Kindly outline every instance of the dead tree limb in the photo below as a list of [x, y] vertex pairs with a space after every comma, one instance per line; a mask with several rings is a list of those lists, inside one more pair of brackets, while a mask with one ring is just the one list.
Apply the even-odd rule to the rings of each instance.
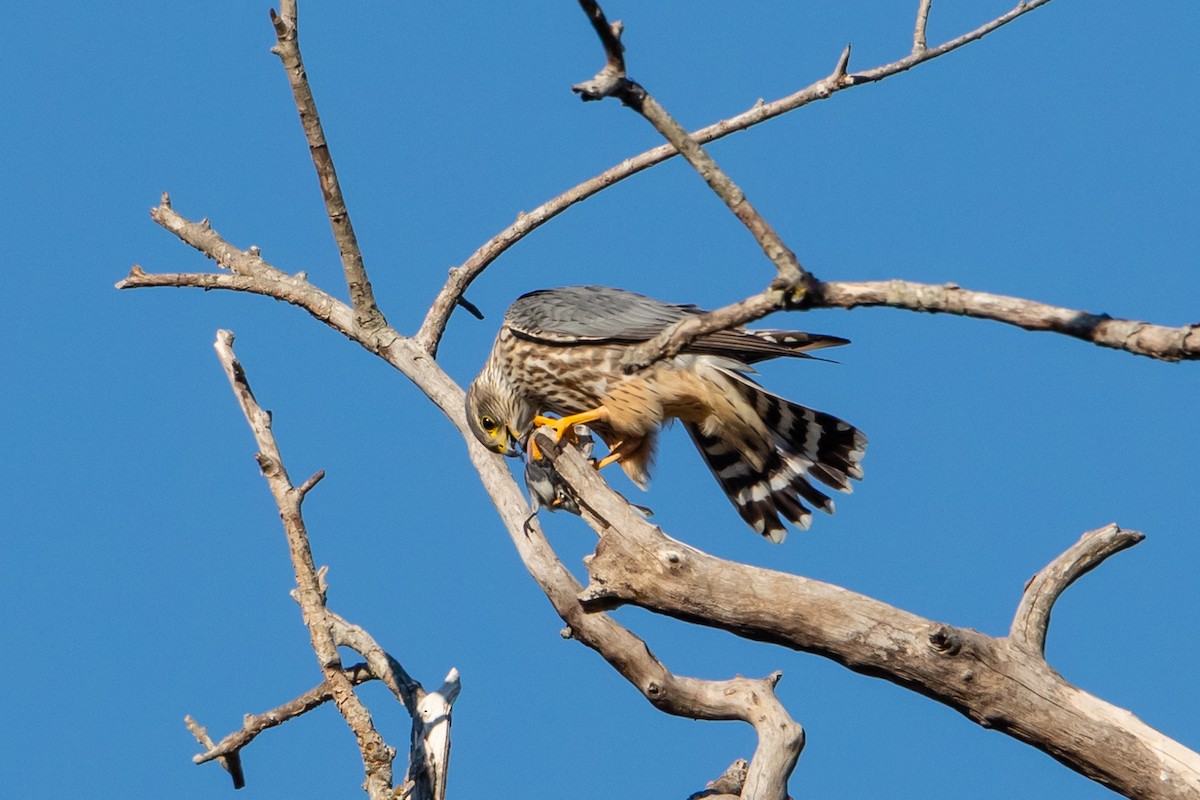
[[1142, 540], [1142, 534], [1112, 525], [1091, 532], [1037, 576], [1024, 593], [1010, 637], [998, 638], [921, 617], [842, 588], [802, 577], [718, 559], [671, 538], [628, 509], [627, 505], [574, 450], [548, 453], [562, 478], [583, 501], [584, 516], [602, 536], [595, 554], [586, 564], [591, 581], [579, 598], [588, 609], [605, 610], [629, 603], [671, 617], [830, 658], [857, 672], [889, 680], [944, 703], [984, 727], [999, 730], [1044, 751], [1076, 771], [1130, 798], [1184, 800], [1200, 793], [1200, 756], [1122, 710], [1066, 682], [1044, 659], [1042, 648], [1051, 605], [1065, 587], [1109, 556]]
[[[404, 704], [414, 719], [409, 773], [404, 787], [406, 795], [418, 800], [443, 800], [448, 766], [450, 708], [459, 691], [458, 674], [452, 669], [440, 691], [428, 694], [389, 654], [385, 653], [364, 630], [331, 613], [326, 605], [327, 591], [323, 571], [316, 568], [301, 510], [305, 497], [325, 475], [321, 470], [297, 487], [292, 484], [273, 433], [271, 415], [257, 403], [244, 369], [233, 352], [233, 333], [219, 330], [214, 347], [258, 446], [257, 461], [279, 509], [284, 526], [297, 586], [292, 595], [299, 605], [325, 682], [253, 723], [249, 719], [242, 729], [218, 745], [200, 740], [209, 748], [196, 763], [220, 757], [225, 765], [260, 732], [331, 699], [356, 737], [364, 767], [366, 792], [374, 800], [393, 799], [393, 763], [395, 752], [378, 732], [368, 710], [352, 689], [370, 676], [382, 680]], [[343, 667], [338, 646], [352, 647], [367, 659], [367, 664], [348, 669]]]
[[[529, 508], [502, 460], [478, 445], [465, 423], [462, 392], [433, 359], [450, 312], [470, 282], [510, 245], [574, 203], [673, 154], [666, 145], [627, 162], [541, 206], [492, 239], [452, 273], [412, 340], [389, 327], [381, 316], [363, 324], [375, 302], [362, 300], [367, 273], [346, 268], [344, 241], [338, 240], [353, 302], [350, 306], [309, 283], [305, 274], [290, 275], [265, 262], [257, 249], [240, 250], [220, 237], [206, 221], [190, 222], [174, 212], [167, 198], [152, 214], [157, 222], [229, 272], [150, 275], [136, 266], [118, 287], [187, 286], [259, 293], [295, 304], [402, 371], [443, 410], [467, 441], [469, 454], [522, 559], [576, 639], [595, 649], [659, 708], [670, 713], [706, 719], [745, 719], [759, 731], [759, 745], [744, 779], [738, 774], [720, 789], [750, 797], [781, 797], [804, 735], [773, 695], [777, 674], [761, 680], [702, 681], [672, 675], [640, 639], [598, 609], [629, 602], [666, 614], [829, 657], [865, 674], [881, 676], [945, 702], [978, 721], [1041, 748], [1078, 771], [1134, 797], [1193, 797], [1198, 789], [1196, 755], [1123, 712], [1065, 683], [1046, 663], [1040, 651], [1054, 598], [1066, 585], [1108, 554], [1087, 544], [1080, 559], [1065, 557], [1031, 585], [1011, 635], [1003, 640], [936, 623], [827, 584], [717, 560], [662, 535], [618, 498], [569, 450], [556, 463], [588, 504], [585, 513], [603, 537], [589, 568], [592, 584], [584, 590], [558, 559], [535, 522], [526, 529]], [[926, 24], [929, 4], [923, 1], [911, 55], [873, 71], [850, 73], [848, 47], [829, 76], [784, 100], [762, 105], [688, 137], [701, 144], [847, 88], [891, 76], [977, 39], [1049, 0], [1031, 0], [969, 33], [932, 48], [916, 46]], [[336, 645], [361, 646], [374, 673], [381, 655], [324, 607], [324, 588], [305, 545], [291, 547], [299, 557], [297, 593], [333, 699], [365, 746], [377, 742], [337, 657]], [[948, 293], [944, 309], [922, 299], [919, 308], [904, 293], [880, 303], [867, 302], [847, 284], [815, 283], [804, 302], [844, 307], [873, 304], [962, 313], [1019, 324], [1010, 313], [989, 310], [994, 295]], [[279, 460], [260, 442], [262, 464], [290, 530], [303, 530], [298, 507], [317, 477], [293, 488]], [[725, 327], [795, 304], [776, 289], [717, 312], [703, 324]], [[1193, 358], [1198, 345], [1192, 329], [1176, 329], [1179, 344], [1136, 344], [1157, 358]], [[766, 615], [748, 605], [743, 580], [781, 597], [785, 613]], [[390, 786], [390, 761], [374, 752], [363, 757], [372, 796]], [[432, 734], [424, 752], [443, 752], [438, 705], [420, 711]], [[294, 33], [295, 3], [287, 3], [276, 20], [281, 41]], [[376, 674], [400, 695], [405, 680], [387, 663]], [[439, 694], [452, 700], [458, 686], [452, 672]], [[1064, 309], [1026, 308], [1048, 320]], [[247, 419], [269, 434], [260, 410]], [[625, 555], [621, 548], [640, 550], [641, 563]], [[240, 368], [228, 367], [236, 392]], [[644, 572], [629, 573], [629, 564], [640, 564]], [[247, 385], [241, 399], [253, 402]], [[1014, 674], [1028, 681], [1016, 687]]]
[[606, 64], [594, 78], [571, 87], [586, 101], [614, 97], [641, 115], [680, 153], [753, 236], [765, 254], [776, 267], [777, 277], [770, 287], [787, 293], [789, 301], [799, 304], [814, 280], [770, 223], [757, 211], [741, 189], [703, 148], [644, 87], [627, 76], [620, 36], [622, 29], [621, 22], [609, 24], [599, 4], [593, 0], [579, 0], [579, 4], [587, 15], [600, 39], [606, 55]]
[[281, 0], [279, 14], [272, 9], [270, 14], [278, 42], [272, 50], [281, 60], [287, 76], [317, 175], [334, 238], [337, 245], [357, 324], [365, 328], [373, 328], [387, 323], [378, 308], [336, 172], [300, 52], [298, 29], [298, 12], [296, 0]]
[[[201, 273], [154, 276], [137, 269], [117, 285], [122, 288], [153, 286], [192, 286], [246, 291], [271, 296], [293, 303], [387, 361], [413, 381], [446, 414], [466, 440], [470, 456], [527, 569], [580, 640], [598, 650], [611, 663], [625, 660], [617, 652], [633, 652], [646, 646], [622, 628], [617, 636], [621, 646], [605, 644], [605, 625], [617, 625], [606, 617], [585, 614], [575, 594], [581, 589], [555, 555], [536, 526], [531, 526], [537, 535], [526, 535], [523, 524], [531, 511], [503, 461], [480, 446], [468, 429], [463, 409], [463, 392], [414, 341], [387, 327], [368, 332], [355, 329], [352, 308], [318, 289], [299, 276], [290, 276], [274, 268], [256, 275], [205, 274]], [[1195, 754], [1136, 721], [1127, 713], [1092, 698], [1099, 705], [1091, 708], [1106, 723], [1110, 715], [1130, 720], [1133, 729], [1147, 731], [1141, 740], [1160, 739], [1167, 763], [1188, 764]], [[965, 629], [922, 628], [927, 622], [908, 614], [918, 631], [910, 640], [920, 653], [929, 648], [961, 649], [957, 634], [981, 636]], [[993, 715], [986, 704], [976, 720], [1002, 730], [1059, 757], [1048, 743], [1037, 741], [1038, 731], [1024, 731], [1013, 721]], [[845, 633], [815, 610], [804, 618], [813, 626], [804, 630], [805, 641], [814, 643], [826, 637], [835, 642]], [[962, 679], [964, 671], [927, 674], [925, 683], [902, 676], [897, 682], [926, 694], [953, 693], [940, 688], [945, 681]], [[230, 252], [224, 239], [204, 237], [202, 243], [210, 257], [232, 263], [252, 263], [257, 254], [247, 251]], [[1122, 786], [1140, 786], [1132, 779], [1127, 781], [1104, 771], [1104, 760], [1092, 765], [1076, 753], [1076, 762], [1059, 758], [1087, 776]], [[789, 644], [780, 635], [742, 626], [742, 621], [723, 620], [719, 615], [711, 622], [744, 636]], [[617, 516], [614, 508], [598, 505], [616, 530], [628, 530], [630, 525], [646, 525], [640, 514], [624, 506], [627, 516]], [[867, 674], [880, 675], [870, 661], [861, 663], [836, 650], [822, 650], [814, 644], [813, 651]], [[731, 585], [736, 587], [742, 565], [728, 564]], [[826, 609], [832, 613], [843, 590], [836, 590]], [[589, 619], [609, 620], [593, 628], [583, 623]], [[613, 548], [618, 536], [603, 547]], [[602, 600], [593, 597], [589, 602], [594, 606]], [[801, 583], [806, 579], [781, 576]], [[721, 603], [717, 601], [714, 613], [720, 611]], [[981, 652], [990, 652], [984, 642]]]
[[[504, 252], [534, 230], [567, 209], [616, 183], [675, 156], [679, 151], [668, 143], [634, 156], [530, 210], [519, 214], [516, 221], [484, 243], [459, 266], [452, 268], [447, 281], [434, 299], [415, 337], [422, 348], [434, 356], [451, 314], [463, 294], [475, 279]], [[690, 137], [700, 144], [706, 144], [853, 87], [882, 80], [949, 53], [986, 36], [1022, 16], [1047, 4], [1051, 0], [1023, 0], [1007, 12], [955, 38], [872, 69], [848, 74], [850, 46], [843, 50], [829, 75], [790, 95], [768, 103], [759, 103], [742, 113], [693, 132]]]

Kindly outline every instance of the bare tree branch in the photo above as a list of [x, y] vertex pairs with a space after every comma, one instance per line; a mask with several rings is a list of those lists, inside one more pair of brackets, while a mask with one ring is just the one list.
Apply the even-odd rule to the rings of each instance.
[[460, 679], [457, 669], [452, 668], [438, 690], [424, 694], [417, 706], [413, 721], [411, 767], [406, 781], [414, 787], [409, 795], [415, 799], [444, 800], [449, 768], [451, 710], [461, 688]]
[[[1112, 552], [1096, 544], [1107, 532], [1093, 533], [1031, 581], [1007, 640], [937, 623], [826, 584], [713, 559], [649, 526], [572, 451], [544, 448], [583, 501], [579, 508], [603, 538], [588, 566], [591, 583], [581, 588], [551, 549], [536, 522], [526, 527], [529, 509], [502, 459], [486, 451], [472, 436], [464, 419], [462, 390], [432, 361], [448, 317], [472, 280], [507, 247], [578, 200], [673, 154], [669, 146], [640, 155], [526, 214], [455, 269], [413, 339], [405, 339], [378, 315], [364, 271], [352, 271], [339, 236], [353, 307], [266, 263], [257, 249], [240, 250], [222, 239], [205, 221], [193, 223], [174, 213], [167, 198], [152, 214], [157, 222], [231, 272], [224, 274], [149, 275], [136, 266], [118, 288], [164, 285], [230, 289], [265, 294], [297, 305], [401, 370], [445, 412], [468, 442], [468, 451], [524, 563], [576, 638], [596, 650], [654, 704], [666, 712], [701, 719], [742, 719], [754, 725], [760, 741], [744, 776], [734, 767], [706, 793], [782, 799], [805, 737], [774, 695], [779, 672], [762, 679], [706, 681], [672, 675], [636, 636], [601, 611], [625, 603], [833, 658], [855, 670], [895, 681], [955, 707], [978, 722], [1035, 745], [1082, 773], [1133, 797], [1190, 797], [1200, 790], [1198, 756], [1128, 715], [1068, 684], [1047, 665], [1042, 653], [1051, 606], [1063, 588]], [[298, 598], [333, 699], [359, 739], [372, 798], [391, 788], [391, 750], [380, 760], [381, 742], [338, 659], [336, 646], [347, 644], [365, 655], [369, 668], [407, 705], [414, 704], [413, 763], [442, 763], [428, 769], [431, 796], [444, 792], [450, 708], [459, 686], [453, 669], [438, 692], [425, 693], [365, 632], [327, 611], [322, 573], [315, 571], [298, 510], [320, 474], [292, 488], [270, 431], [269, 417], [256, 405], [225, 333], [216, 346], [261, 447], [258, 459], [283, 515], [297, 572]], [[902, 284], [813, 283], [803, 306], [844, 307], [875, 305], [966, 314], [1070, 335], [1157, 358], [1195, 358], [1200, 345], [1193, 328], [1168, 329], [947, 287]], [[689, 137], [681, 128], [671, 131], [684, 149], [725, 135], [854, 85], [878, 80], [955, 49], [1048, 2], [1032, 0], [966, 35], [931, 49], [923, 46], [929, 3], [922, 0], [910, 56], [868, 72], [849, 74], [849, 46], [830, 76], [788, 98], [758, 107]], [[654, 345], [665, 352], [708, 330], [735, 325], [799, 303], [783, 286], [710, 313]], [[295, 38], [295, 4], [288, 1], [274, 20], [289, 78], [307, 88], [297, 48], [291, 60], [283, 46]], [[615, 80], [625, 80], [619, 30], [593, 15], [606, 48], [606, 69]], [[755, 599], [772, 596], [769, 614]], [[303, 121], [307, 106], [296, 93]]]
[[1027, 586], [1011, 626], [1010, 639], [1043, 657], [1052, 608], [1059, 597], [1074, 581], [1099, 565], [1107, 558], [1140, 542], [1146, 537], [1140, 532], [1120, 529], [1116, 524], [1085, 533], [1078, 543], [1063, 553], [1032, 578]]
[[[1200, 756], [1122, 710], [1068, 683], [1024, 640], [997, 638], [930, 620], [836, 586], [779, 572], [718, 559], [671, 538], [627, 509], [627, 505], [578, 454], [569, 448], [546, 454], [581, 501], [585, 519], [603, 533], [595, 554], [586, 563], [591, 582], [578, 597], [586, 607], [600, 611], [629, 603], [668, 616], [830, 658], [853, 670], [902, 685], [948, 705], [984, 727], [996, 729], [1045, 751], [1067, 766], [1129, 797], [1158, 800], [1194, 798], [1200, 790]], [[1093, 544], [1096, 539], [1133, 544], [1141, 534], [1104, 530], [1085, 536], [1086, 546], [1058, 559], [1024, 605], [1043, 609], [1053, 590], [1095, 565], [1110, 549]], [[1036, 628], [1039, 610], [1018, 614]]]
[[[450, 746], [449, 730], [452, 706], [460, 687], [457, 671], [452, 669], [439, 691], [428, 694], [366, 631], [328, 610], [326, 602], [325, 568], [315, 569], [300, 508], [304, 498], [325, 475], [320, 470], [296, 488], [291, 484], [271, 430], [271, 415], [261, 409], [254, 397], [244, 371], [232, 350], [233, 335], [219, 330], [215, 348], [261, 451], [255, 456], [278, 504], [288, 540], [298, 587], [292, 593], [299, 605], [325, 678], [322, 684], [297, 698], [265, 714], [247, 717], [242, 728], [215, 745], [189, 716], [188, 726], [208, 750], [193, 759], [199, 764], [216, 758], [234, 775], [235, 783], [241, 780], [240, 751], [262, 731], [301, 714], [329, 700], [333, 700], [357, 738], [366, 773], [366, 790], [371, 798], [392, 798], [392, 762], [396, 752], [385, 743], [374, 728], [369, 712], [353, 692], [353, 687], [367, 680], [380, 679], [409, 710], [413, 723], [409, 770], [403, 790], [405, 797], [414, 800], [444, 800]], [[336, 649], [340, 646], [352, 647], [367, 659], [367, 664], [343, 669]], [[349, 324], [350, 308], [338, 301], [331, 301], [338, 308], [337, 316]], [[265, 270], [247, 280], [270, 281], [274, 276]]]
[[[239, 752], [235, 752], [217, 757], [218, 764], [230, 774], [235, 789], [245, 788], [245, 780]], [[216, 746], [204, 727], [188, 714], [185, 718], [185, 724], [199, 743], [211, 752]]]
[[356, 737], [366, 773], [366, 789], [372, 800], [385, 800], [390, 797], [392, 786], [392, 764], [395, 754], [375, 728], [369, 712], [353, 691], [353, 685], [344, 671], [326, 615], [324, 589], [313, 560], [301, 511], [303, 496], [291, 483], [271, 428], [271, 416], [258, 405], [251, 390], [244, 370], [233, 352], [233, 333], [219, 330], [214, 346], [234, 392], [259, 447], [256, 459], [279, 508], [287, 539], [297, 585], [296, 596], [312, 645], [336, 706]]
[[[946, 313], [1004, 322], [1027, 330], [1057, 332], [1102, 346], [1167, 361], [1200, 359], [1200, 324], [1172, 327], [1064, 308], [1025, 299], [968, 290], [953, 284], [934, 285], [897, 280], [861, 282], [817, 282], [805, 300], [804, 308], [853, 308], [861, 306], [883, 306], [930, 313]], [[162, 204], [150, 212], [154, 221], [235, 274], [191, 273], [148, 273], [135, 264], [128, 276], [115, 285], [119, 289], [158, 287], [187, 287], [241, 291], [265, 295], [299, 306], [324, 323], [398, 365], [382, 352], [403, 338], [396, 330], [384, 327], [368, 332], [356, 331], [352, 309], [308, 281], [304, 272], [291, 275], [267, 263], [256, 248], [240, 250], [221, 237], [206, 219], [192, 223], [172, 209], [169, 197], [164, 194]], [[690, 318], [631, 351], [626, 369], [634, 371], [659, 358], [669, 357], [700, 335], [754, 321], [778, 310], [793, 308], [784, 292], [770, 289], [734, 304]]]
[[572, 87], [585, 100], [596, 100], [612, 95], [645, 118], [693, 167], [736, 217], [750, 232], [763, 251], [776, 267], [777, 276], [770, 287], [786, 293], [792, 302], [800, 302], [813, 282], [812, 276], [801, 265], [796, 256], [766, 219], [755, 208], [743, 192], [710, 156], [644, 87], [627, 77], [619, 36], [621, 29], [620, 23], [609, 25], [596, 0], [579, 0], [580, 5], [591, 20], [606, 52], [606, 65], [592, 80]]
[[[674, 146], [665, 144], [632, 157], [529, 211], [520, 213], [516, 221], [482, 245], [461, 265], [451, 269], [448, 280], [433, 301], [419, 330], [413, 337], [427, 353], [434, 355], [457, 300], [487, 267], [512, 245], [571, 206], [626, 178], [673, 157], [678, 152]], [[873, 69], [848, 75], [849, 46], [843, 51], [833, 72], [828, 76], [790, 95], [768, 103], [759, 103], [742, 113], [696, 131], [690, 137], [700, 144], [705, 144], [830, 96], [844, 89], [881, 80], [943, 55], [980, 39], [1021, 16], [1046, 4], [1051, 0], [1022, 0], [1010, 11], [956, 38]]]
[[[382, 357], [415, 382], [443, 410], [467, 440], [470, 456], [497, 508], [524, 563], [576, 637], [596, 650], [642, 690], [646, 675], [664, 668], [646, 651], [645, 644], [605, 616], [585, 613], [575, 596], [582, 589], [554, 555], [535, 523], [527, 536], [523, 526], [530, 510], [502, 459], [486, 451], [469, 432], [462, 406], [462, 391], [415, 343], [390, 330], [366, 335], [352, 331], [352, 313], [348, 306], [321, 293], [293, 292], [288, 284], [262, 277], [246, 277], [251, 291], [289, 299]], [[964, 639], [974, 646], [969, 663], [991, 665], [989, 645], [979, 643], [974, 632], [937, 625], [881, 604], [838, 611], [838, 601], [853, 593], [791, 576], [777, 576], [781, 580], [794, 580], [832, 595], [786, 618], [801, 627], [788, 633], [775, 629], [762, 630], [739, 618], [722, 617], [723, 595], [716, 595], [713, 620], [698, 620], [702, 612], [664, 612], [730, 629], [740, 635], [782, 643], [820, 653], [860, 671], [875, 675], [883, 674], [891, 654], [882, 644], [875, 661], [858, 659], [838, 650], [821, 650], [822, 637], [846, 638], [838, 623], [848, 613], [863, 625], [877, 606], [900, 615], [905, 624], [883, 623], [882, 631], [906, 630], [901, 642], [919, 655], [929, 651], [942, 657], [935, 664], [964, 650]], [[1105, 781], [1115, 780], [1099, 766], [1065, 757], [1035, 738], [1040, 731], [1027, 729], [1003, 704], [991, 710], [990, 701], [1007, 691], [1001, 677], [975, 712], [953, 699], [953, 685], [973, 668], [959, 669], [961, 661], [934, 671], [920, 682], [906, 672], [893, 678], [904, 685], [932, 694], [941, 681], [949, 681], [951, 699], [945, 701], [984, 724], [996, 727], [1046, 750], [1084, 774]], [[1157, 742], [1150, 749], [1163, 753], [1173, 775], [1194, 757], [1179, 745], [1139, 723], [1129, 722], [1129, 715], [1083, 693], [1069, 695], [1081, 704], [1076, 713], [1096, 715], [1104, 732], [1114, 719], [1132, 729], [1132, 740]], [[598, 512], [613, 529], [625, 531], [644, 522], [639, 514], [620, 502], [621, 515], [605, 505]], [[740, 565], [724, 564], [732, 587], [741, 584]], [[606, 536], [590, 569], [596, 569], [596, 561], [622, 537]], [[674, 592], [703, 597], [696, 587], [685, 582], [673, 584]], [[127, 287], [146, 285], [151, 277], [143, 273], [121, 282]], [[607, 592], [587, 598], [591, 607], [616, 600]], [[762, 588], [754, 593], [778, 591], [789, 597], [794, 586], [776, 589]], [[1040, 683], [1020, 697], [1033, 703]], [[1146, 764], [1144, 748], [1136, 750], [1140, 764]], [[663, 555], [663, 563], [672, 563], [669, 554]], [[1088, 736], [1109, 735], [1096, 730]], [[673, 585], [665, 580], [660, 589]]]
[[334, 637], [339, 645], [350, 647], [365, 657], [372, 670], [406, 707], [413, 722], [410, 740], [410, 764], [405, 783], [408, 796], [415, 800], [443, 800], [448, 774], [452, 707], [461, 689], [457, 669], [451, 669], [440, 689], [427, 693], [420, 683], [411, 677], [399, 662], [379, 646], [366, 630], [347, 621], [330, 611], [328, 615]]
[[810, 298], [810, 306], [816, 308], [854, 308], [860, 306], [884, 306], [923, 312], [956, 314], [1007, 323], [1027, 330], [1056, 332], [1099, 345], [1166, 361], [1193, 360], [1200, 358], [1200, 323], [1176, 328], [1053, 306], [1030, 300], [963, 289], [955, 284], [934, 285], [895, 280], [864, 282], [824, 282], [817, 285]]
[[[260, 714], [248, 714], [244, 716], [242, 728], [227, 735], [218, 743], [200, 741], [207, 747], [205, 752], [195, 755], [192, 760], [196, 765], [237, 755], [262, 732], [282, 724], [322, 705], [332, 699], [333, 691], [328, 681], [322, 683], [293, 699], [281, 705]], [[354, 686], [376, 679], [366, 664], [357, 664], [343, 669], [346, 679]], [[194, 721], [188, 716], [189, 728], [193, 727]], [[238, 785], [235, 778], [235, 788], [243, 788]]]
[[369, 329], [385, 325], [386, 321], [378, 308], [343, 196], [300, 53], [298, 34], [298, 14], [296, 0], [280, 0], [280, 13], [270, 12], [278, 43], [272, 50], [281, 60], [288, 78], [319, 181], [328, 216], [339, 252], [357, 325]]
[[932, 0], [920, 0], [914, 31], [912, 54], [919, 54], [923, 52], [927, 49], [926, 29]]

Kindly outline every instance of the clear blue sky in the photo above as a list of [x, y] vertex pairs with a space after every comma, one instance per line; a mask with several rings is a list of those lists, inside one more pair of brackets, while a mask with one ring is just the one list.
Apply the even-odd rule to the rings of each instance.
[[[590, 651], [559, 638], [560, 622], [519, 563], [449, 425], [401, 375], [293, 308], [258, 297], [179, 290], [114, 291], [133, 262], [150, 271], [210, 270], [211, 264], [150, 222], [146, 212], [167, 189], [179, 210], [342, 296], [340, 269], [263, 2], [84, 4], [10, 4], [0, 34], [1, 248], [6, 274], [0, 587], [7, 611], [0, 697], [0, 793], [13, 798], [72, 791], [99, 798], [232, 796], [225, 773], [189, 763], [196, 748], [181, 719], [191, 712], [217, 736], [317, 683], [319, 673], [288, 591], [293, 581], [274, 507], [253, 459], [253, 442], [210, 347], [217, 327], [229, 328], [295, 476], [329, 472], [306, 506], [317, 562], [330, 565], [331, 607], [366, 627], [428, 686], [457, 666], [464, 685], [455, 713], [451, 797], [584, 797], [686, 797], [754, 746], [748, 727], [665, 718]], [[808, 313], [771, 321], [852, 338], [839, 363], [768, 364], [763, 379], [778, 392], [852, 420], [872, 437], [863, 485], [810, 531], [770, 547], [741, 524], [679, 429], [668, 433], [647, 503], [668, 532], [712, 553], [838, 583], [928, 617], [1002, 635], [1027, 578], [1085, 531], [1114, 520], [1149, 537], [1072, 587], [1055, 610], [1048, 655], [1063, 675], [1192, 747], [1200, 746], [1198, 537], [1197, 370], [981, 321], [872, 309]], [[853, 90], [717, 144], [712, 151], [818, 277], [944, 282], [1177, 326], [1200, 319], [1200, 169], [1196, 3], [1058, 0], [986, 40], [878, 85]], [[447, 272], [519, 213], [657, 141], [653, 130], [618, 103], [581, 104], [568, 89], [600, 66], [599, 46], [575, 3], [338, 3], [305, 1], [300, 12], [305, 58], [377, 295], [392, 324], [410, 333]], [[791, 784], [796, 796], [1101, 798], [1109, 793], [1033, 750], [912, 693], [814, 658], [624, 609], [618, 615], [676, 672], [708, 678], [784, 670], [781, 695], [810, 738]], [[772, 271], [749, 237], [683, 163], [668, 163], [573, 209], [503, 256], [469, 293], [488, 320], [456, 314], [441, 353], [446, 369], [464, 383], [482, 363], [504, 306], [524, 290], [598, 281], [681, 302], [719, 305], [761, 289]], [[913, 3], [627, 3], [606, 9], [626, 22], [630, 72], [691, 128], [786, 94], [828, 73], [848, 40], [856, 70], [894, 60], [910, 47]], [[331, 708], [264, 735], [245, 754], [247, 797], [356, 796], [362, 773], [354, 743]], [[940, 42], [1002, 12], [1005, 2], [935, 3], [929, 39]], [[551, 540], [574, 569], [594, 540], [576, 519], [549, 518]], [[376, 686], [363, 692], [388, 740], [403, 748], [410, 723]]]

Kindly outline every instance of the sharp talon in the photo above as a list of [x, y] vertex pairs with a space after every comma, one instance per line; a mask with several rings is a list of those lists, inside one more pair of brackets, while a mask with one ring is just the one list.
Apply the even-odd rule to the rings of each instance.
[[609, 465], [621, 461], [621, 454], [618, 452], [613, 452], [608, 455], [595, 464], [595, 469], [598, 471]]
[[573, 434], [575, 425], [587, 425], [596, 421], [606, 421], [610, 412], [602, 406], [596, 409], [555, 419], [540, 415], [535, 416], [534, 423], [535, 427], [548, 426], [556, 431], [556, 441], [562, 441], [569, 432]]

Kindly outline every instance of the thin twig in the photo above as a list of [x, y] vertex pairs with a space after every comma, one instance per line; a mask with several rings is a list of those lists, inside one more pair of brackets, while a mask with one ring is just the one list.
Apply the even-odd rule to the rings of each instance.
[[402, 665], [383, 649], [365, 629], [346, 620], [332, 611], [327, 611], [328, 616], [335, 641], [338, 645], [351, 648], [364, 657], [373, 672], [405, 706], [411, 715], [415, 713], [417, 705], [426, 692], [421, 684], [409, 675]]
[[605, 50], [606, 64], [597, 75], [589, 81], [574, 85], [571, 90], [581, 95], [584, 101], [598, 100], [619, 91], [621, 83], [625, 81], [626, 71], [624, 60], [624, 47], [620, 40], [623, 30], [623, 24], [619, 21], [609, 24], [599, 5], [591, 0], [579, 0], [581, 7], [587, 15]]
[[[447, 281], [434, 299], [418, 332], [414, 338], [425, 352], [435, 355], [452, 311], [457, 306], [457, 300], [486, 268], [508, 249], [527, 235], [565, 210], [616, 183], [675, 156], [678, 151], [671, 145], [665, 144], [631, 157], [519, 216], [516, 221], [484, 243], [459, 266], [451, 269]], [[768, 103], [758, 103], [742, 113], [693, 132], [690, 136], [698, 143], [705, 144], [828, 97], [850, 87], [881, 80], [927, 62], [984, 37], [1025, 14], [1047, 4], [1051, 0], [1027, 0], [1019, 3], [1008, 12], [970, 31], [939, 45], [872, 69], [848, 75], [844, 72], [850, 55], [848, 46], [833, 73], [790, 95]]]
[[[245, 781], [243, 769], [239, 753], [235, 751], [228, 754], [217, 756], [218, 764], [230, 774], [235, 789], [245, 788]], [[200, 744], [210, 751], [216, 747], [205, 727], [201, 725], [192, 717], [188, 714], [185, 718], [185, 724], [189, 730]]]
[[919, 54], [923, 52], [927, 49], [926, 31], [931, 4], [932, 0], [920, 0], [914, 31], [912, 54]]
[[321, 189], [334, 238], [337, 245], [357, 324], [364, 328], [371, 329], [385, 325], [386, 321], [378, 308], [349, 215], [301, 56], [298, 35], [298, 16], [296, 0], [281, 0], [279, 14], [272, 9], [270, 13], [278, 42], [271, 51], [280, 57], [289, 81]]
[[852, 49], [852, 45], [848, 43], [839, 57], [831, 77], [834, 82], [839, 85], [845, 82]]
[[635, 346], [630, 347], [622, 358], [622, 369], [628, 373], [636, 372], [661, 359], [672, 357], [690, 342], [705, 334], [738, 326], [761, 318], [775, 311], [796, 307], [791, 303], [792, 293], [778, 289], [770, 289], [724, 307], [687, 317], [669, 326], [653, 338]]
[[[332, 700], [333, 691], [328, 682], [323, 682], [288, 702], [260, 714], [246, 714], [241, 729], [227, 734], [219, 743], [207, 742], [205, 752], [195, 755], [192, 760], [197, 765], [216, 759], [235, 757], [261, 733], [298, 717]], [[348, 681], [355, 686], [376, 679], [366, 664], [356, 664], [342, 670]]]

